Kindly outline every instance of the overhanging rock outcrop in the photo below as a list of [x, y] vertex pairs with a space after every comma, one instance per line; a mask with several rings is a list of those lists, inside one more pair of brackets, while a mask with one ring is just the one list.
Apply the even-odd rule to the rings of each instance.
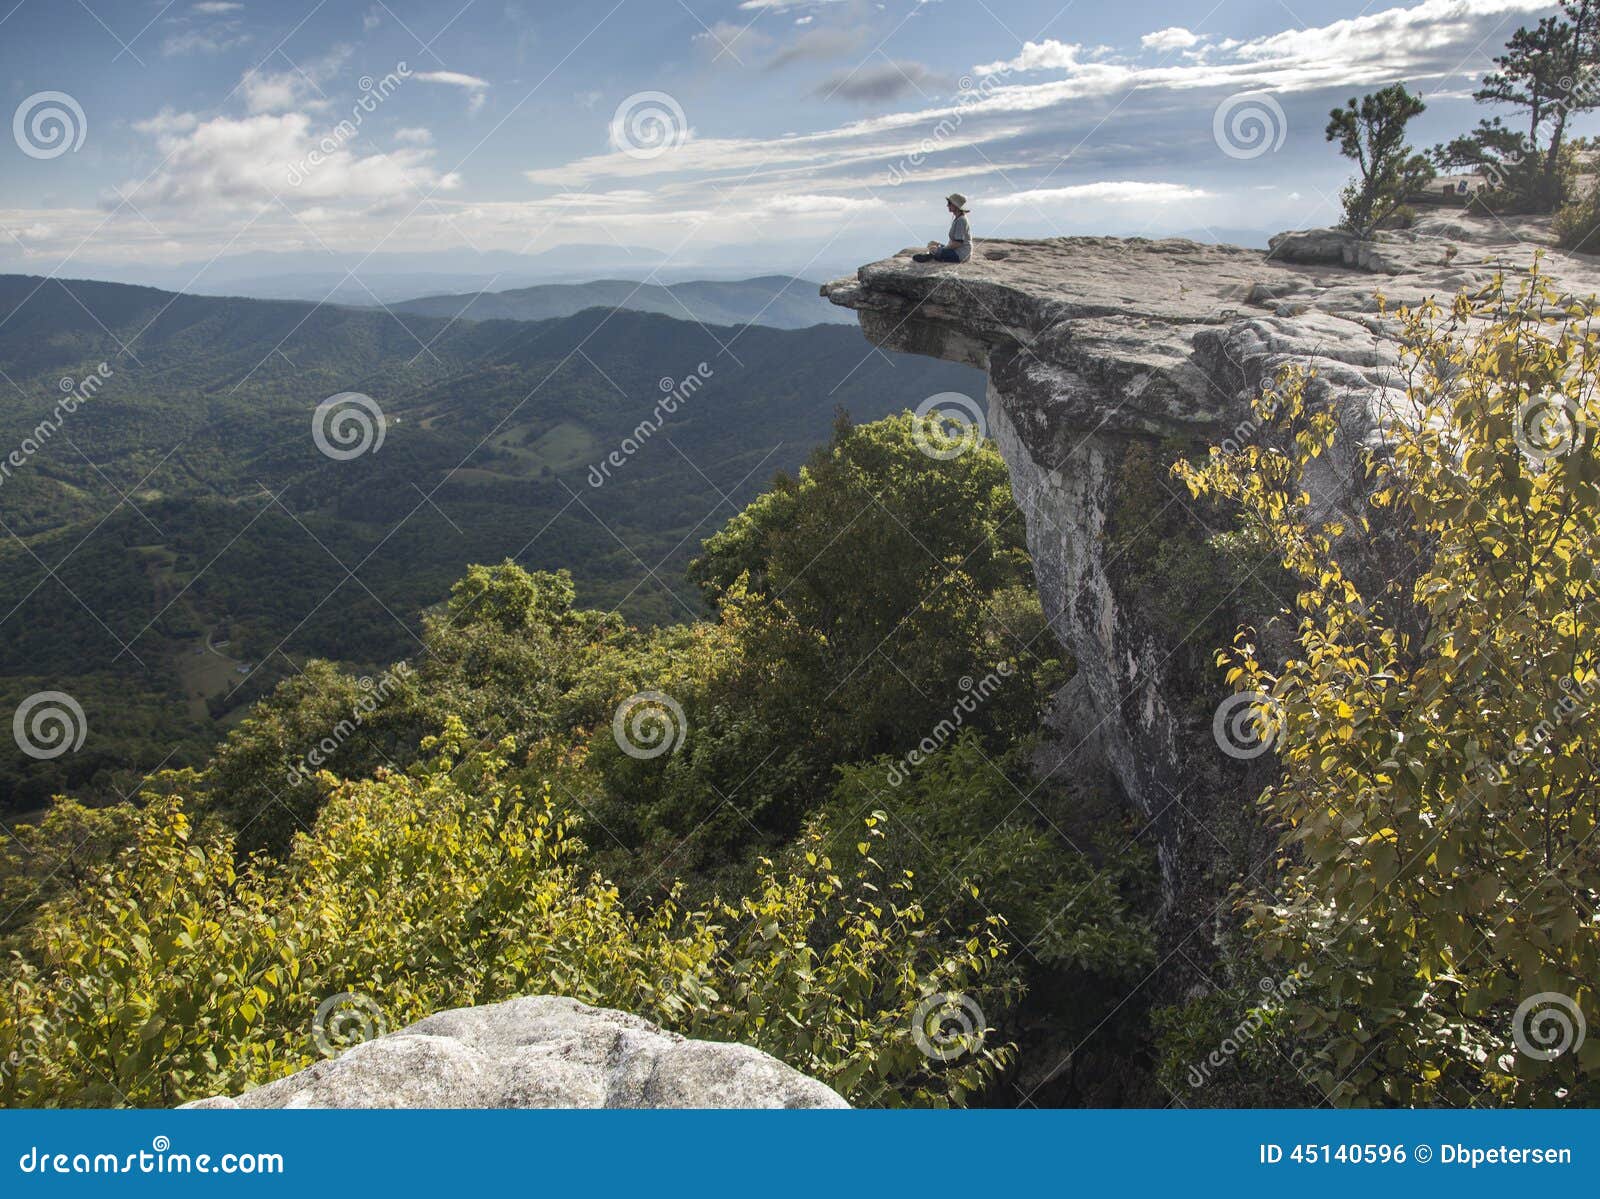
[[440, 1012], [402, 1030], [360, 1043], [341, 1055], [238, 1096], [209, 1098], [185, 1106], [206, 1108], [847, 1108], [835, 1091], [758, 1050], [744, 1045], [694, 1040], [670, 1033], [639, 1017], [554, 996], [531, 996], [486, 1006]]
[[[1222, 554], [1222, 585], [1203, 591], [1208, 612], [1185, 612], [1180, 622], [1148, 610], [1149, 575], [1164, 569], [1134, 532], [1141, 520], [1166, 530], [1177, 520], [1206, 545], [1225, 527], [1196, 507], [1168, 471], [1175, 456], [1256, 435], [1249, 401], [1289, 362], [1315, 369], [1314, 390], [1340, 405], [1346, 449], [1310, 481], [1314, 503], [1358, 506], [1362, 480], [1355, 448], [1379, 427], [1398, 379], [1394, 321], [1380, 314], [1379, 292], [1393, 305], [1449, 296], [1525, 270], [1549, 239], [1547, 226], [1451, 216], [1365, 242], [1333, 229], [1279, 235], [1269, 252], [1175, 240], [1084, 238], [979, 241], [968, 264], [917, 264], [907, 250], [823, 286], [822, 295], [857, 312], [865, 336], [880, 346], [968, 363], [986, 369], [988, 425], [1008, 464], [1016, 500], [1024, 515], [1046, 616], [1078, 667], [1053, 717], [1061, 740], [1053, 769], [1078, 773], [1091, 763], [1106, 770], [1135, 809], [1154, 823], [1168, 905], [1215, 892], [1195, 876], [1217, 872], [1214, 847], [1230, 842], [1221, 825], [1247, 811], [1271, 758], [1245, 766], [1221, 755], [1210, 724], [1225, 691], [1215, 669], [1197, 669], [1218, 646], [1196, 642], [1216, 629], [1272, 614], [1250, 608], [1271, 576], [1270, 563]], [[1551, 253], [1544, 268], [1578, 295], [1600, 290], [1600, 273], [1590, 259]], [[1129, 489], [1138, 492], [1141, 511], [1117, 510]], [[1252, 847], [1227, 845], [1255, 859], [1266, 846], [1259, 836]], [[1257, 863], [1235, 859], [1226, 868], [1235, 877]]]

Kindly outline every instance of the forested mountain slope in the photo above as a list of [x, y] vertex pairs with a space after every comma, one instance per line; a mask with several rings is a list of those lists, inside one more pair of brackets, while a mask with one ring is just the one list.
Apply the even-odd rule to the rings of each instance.
[[[172, 750], [180, 763], [215, 739], [217, 723], [312, 654], [358, 665], [388, 662], [414, 647], [420, 609], [439, 600], [470, 562], [516, 557], [528, 566], [572, 569], [584, 601], [649, 622], [688, 617], [699, 608], [680, 576], [694, 547], [769, 481], [825, 439], [836, 407], [869, 420], [952, 388], [975, 394], [979, 379], [968, 369], [871, 351], [851, 328], [733, 329], [601, 308], [546, 322], [469, 322], [286, 302], [188, 296], [123, 285], [0, 276], [0, 445], [19, 454], [0, 484], [0, 682], [16, 699], [44, 688], [116, 698], [99, 717], [99, 751], [43, 765], [18, 758], [0, 787], [25, 806], [108, 771], [134, 779]], [[325, 455], [313, 434], [313, 414], [325, 399], [347, 391], [370, 397], [369, 449], [346, 459]]]

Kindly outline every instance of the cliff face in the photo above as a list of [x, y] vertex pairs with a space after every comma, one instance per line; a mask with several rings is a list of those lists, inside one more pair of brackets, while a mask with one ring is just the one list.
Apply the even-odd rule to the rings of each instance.
[[[1172, 240], [1079, 238], [980, 242], [966, 265], [915, 264], [907, 250], [822, 287], [830, 301], [857, 311], [865, 336], [881, 346], [965, 362], [986, 369], [988, 428], [1005, 456], [1027, 528], [1044, 610], [1079, 668], [1052, 717], [1061, 739], [1047, 770], [1075, 773], [1101, 767], [1154, 830], [1168, 904], [1198, 920], [1228, 879], [1255, 873], [1271, 847], [1248, 813], [1272, 760], [1242, 761], [1222, 753], [1211, 724], [1226, 691], [1210, 657], [1240, 623], [1261, 621], [1294, 599], [1269, 562], [1215, 546], [1227, 516], [1199, 508], [1168, 472], [1174, 458], [1225, 441], [1254, 441], [1250, 399], [1288, 362], [1315, 369], [1314, 388], [1337, 402], [1349, 434], [1345, 452], [1310, 483], [1316, 505], [1359, 505], [1355, 447], [1378, 428], [1398, 362], [1392, 321], [1379, 320], [1377, 292], [1396, 305], [1451, 295], [1527, 269], [1548, 231], [1539, 224], [1482, 221], [1457, 215], [1363, 244], [1332, 230], [1280, 235], [1269, 252]], [[1556, 254], [1544, 266], [1578, 293], [1600, 289], [1600, 275], [1588, 261]]]

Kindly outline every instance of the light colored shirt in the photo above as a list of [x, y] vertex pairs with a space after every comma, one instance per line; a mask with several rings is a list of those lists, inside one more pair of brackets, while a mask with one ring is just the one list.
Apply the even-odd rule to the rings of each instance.
[[968, 223], [966, 215], [962, 214], [955, 217], [950, 228], [949, 239], [950, 246], [956, 250], [960, 261], [966, 261], [970, 259], [972, 245]]

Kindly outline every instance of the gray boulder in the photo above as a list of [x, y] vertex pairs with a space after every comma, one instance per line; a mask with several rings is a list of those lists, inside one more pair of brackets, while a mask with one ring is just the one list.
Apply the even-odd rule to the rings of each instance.
[[233, 1098], [213, 1097], [184, 1106], [199, 1108], [847, 1108], [836, 1092], [760, 1051], [744, 1045], [688, 1039], [624, 1012], [591, 1007], [565, 997], [531, 996], [487, 1006], [443, 1011], [404, 1029], [357, 1045], [339, 1056]]

